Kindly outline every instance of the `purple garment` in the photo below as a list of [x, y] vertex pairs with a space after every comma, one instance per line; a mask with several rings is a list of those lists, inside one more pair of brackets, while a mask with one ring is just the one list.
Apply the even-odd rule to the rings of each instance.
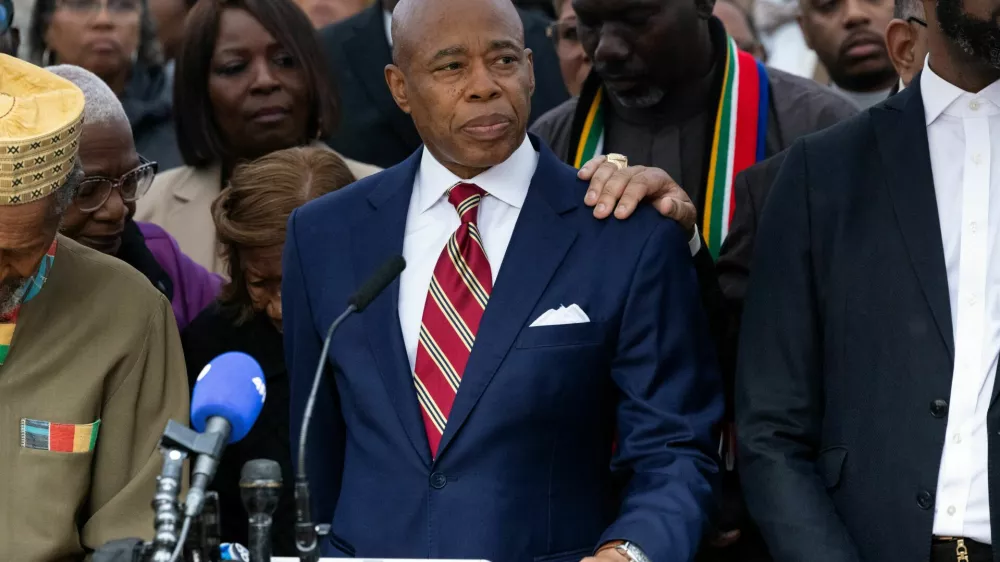
[[160, 227], [151, 223], [136, 222], [145, 239], [146, 245], [156, 260], [173, 282], [173, 291], [172, 306], [179, 330], [183, 330], [188, 324], [218, 296], [223, 281], [221, 277], [208, 271], [181, 252], [177, 243], [167, 232]]

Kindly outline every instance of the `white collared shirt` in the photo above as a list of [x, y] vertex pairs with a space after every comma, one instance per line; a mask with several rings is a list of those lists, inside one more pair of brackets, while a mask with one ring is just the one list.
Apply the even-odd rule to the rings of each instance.
[[991, 544], [989, 503], [987, 410], [991, 400], [1000, 347], [1000, 258], [997, 254], [1000, 237], [1000, 82], [995, 82], [979, 93], [968, 93], [945, 81], [926, 64], [920, 78], [933, 176], [947, 273], [955, 352], [946, 436], [938, 478], [933, 533], [937, 536], [960, 536]]
[[506, 161], [469, 180], [462, 180], [448, 170], [424, 147], [420, 166], [415, 177], [404, 233], [403, 253], [407, 266], [400, 277], [399, 316], [404, 342], [411, 369], [415, 366], [420, 325], [432, 275], [439, 257], [448, 240], [461, 224], [457, 211], [447, 198], [448, 191], [458, 183], [473, 183], [487, 192], [479, 206], [477, 224], [495, 282], [540, 157], [526, 135], [521, 145]]

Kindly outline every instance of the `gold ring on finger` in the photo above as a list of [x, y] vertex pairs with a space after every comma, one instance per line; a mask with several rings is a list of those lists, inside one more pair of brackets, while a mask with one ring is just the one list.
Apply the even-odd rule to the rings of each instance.
[[621, 154], [615, 153], [611, 153], [606, 156], [607, 160], [616, 166], [619, 171], [627, 167], [628, 165], [628, 160], [626, 156]]

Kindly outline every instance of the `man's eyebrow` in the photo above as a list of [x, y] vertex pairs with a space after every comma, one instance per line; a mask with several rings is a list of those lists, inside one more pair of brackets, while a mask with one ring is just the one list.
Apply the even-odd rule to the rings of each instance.
[[467, 49], [462, 46], [454, 46], [446, 48], [440, 50], [432, 57], [431, 62], [436, 61], [440, 59], [452, 56], [462, 55], [467, 53]]
[[508, 49], [517, 50], [523, 50], [524, 47], [513, 41], [509, 40], [495, 40], [490, 42], [489, 50], [492, 51]]

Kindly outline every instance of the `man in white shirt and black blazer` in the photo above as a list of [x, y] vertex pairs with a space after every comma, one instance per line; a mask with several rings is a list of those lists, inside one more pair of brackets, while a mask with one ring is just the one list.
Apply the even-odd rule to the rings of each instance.
[[741, 333], [736, 400], [741, 467], [747, 504], [776, 560], [828, 561], [917, 560], [1000, 561], [1000, 550], [990, 546], [1000, 535], [1000, 410], [995, 382], [1000, 339], [1000, 63], [996, 0], [925, 0], [929, 54], [924, 71], [905, 90], [853, 119], [793, 145], [780, 171], [759, 226]]

